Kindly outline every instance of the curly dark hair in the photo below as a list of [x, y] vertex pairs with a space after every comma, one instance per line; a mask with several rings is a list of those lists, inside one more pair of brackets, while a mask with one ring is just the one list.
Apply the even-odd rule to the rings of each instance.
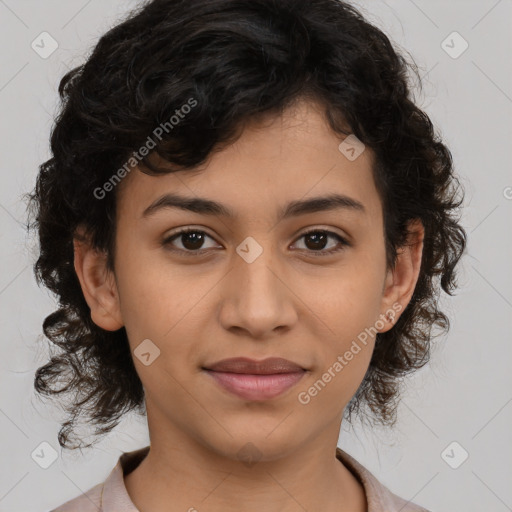
[[[447, 333], [450, 322], [437, 303], [441, 289], [451, 296], [457, 285], [455, 267], [466, 248], [466, 234], [456, 215], [463, 201], [463, 190], [454, 172], [451, 153], [434, 130], [431, 120], [414, 102], [408, 69], [413, 70], [421, 88], [418, 66], [394, 49], [388, 37], [366, 20], [355, 7], [342, 0], [154, 0], [143, 3], [101, 37], [83, 65], [73, 68], [59, 82], [61, 108], [50, 133], [52, 157], [40, 166], [35, 187], [29, 197], [30, 229], [37, 229], [40, 251], [34, 270], [38, 284], [42, 283], [58, 296], [59, 307], [43, 321], [43, 330], [52, 348], [50, 360], [36, 371], [34, 386], [39, 395], [73, 395], [66, 407], [67, 419], [61, 426], [57, 440], [64, 449], [95, 444], [71, 445], [77, 420], [84, 418], [95, 427], [95, 437], [109, 433], [128, 410], [145, 414], [144, 392], [131, 356], [125, 328], [109, 333], [93, 323], [75, 270], [73, 241], [79, 226], [84, 226], [92, 245], [107, 254], [109, 270], [114, 270], [116, 189], [97, 199], [97, 192], [147, 139], [149, 134], [193, 97], [198, 104], [172, 128], [140, 162], [142, 172], [152, 175], [193, 168], [204, 162], [210, 154], [236, 141], [247, 123], [262, 115], [279, 115], [297, 100], [316, 100], [334, 133], [353, 134], [376, 154], [372, 172], [383, 205], [387, 267], [393, 269], [398, 249], [408, 242], [408, 221], [420, 218], [425, 230], [421, 269], [412, 298], [392, 329], [379, 334], [365, 379], [344, 412], [349, 420], [354, 412], [387, 426], [394, 425], [401, 378], [429, 362], [434, 326]], [[165, 167], [154, 165], [154, 156], [165, 163]]]

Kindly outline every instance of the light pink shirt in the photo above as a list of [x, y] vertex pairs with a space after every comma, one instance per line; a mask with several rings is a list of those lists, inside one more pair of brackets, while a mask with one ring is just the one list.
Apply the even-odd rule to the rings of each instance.
[[[93, 487], [83, 494], [65, 503], [50, 512], [139, 512], [129, 497], [125, 486], [123, 477], [137, 467], [149, 451], [149, 446], [137, 450], [123, 453], [105, 481]], [[368, 512], [429, 512], [428, 510], [403, 499], [394, 494], [377, 480], [371, 473], [351, 456], [338, 447], [336, 451], [336, 456], [354, 475], [363, 485], [368, 505]]]

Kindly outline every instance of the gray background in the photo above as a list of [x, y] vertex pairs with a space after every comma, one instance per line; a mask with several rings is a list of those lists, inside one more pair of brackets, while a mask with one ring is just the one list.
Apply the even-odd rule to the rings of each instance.
[[[424, 89], [415, 93], [417, 102], [427, 112], [453, 154], [455, 166], [466, 190], [466, 204], [462, 223], [469, 233], [469, 247], [462, 264], [457, 297], [441, 299], [453, 326], [448, 336], [436, 339], [431, 362], [411, 379], [400, 407], [399, 423], [393, 432], [342, 427], [339, 443], [396, 493], [436, 512], [512, 511], [511, 462], [512, 385], [510, 376], [512, 291], [510, 224], [512, 205], [512, 174], [509, 169], [512, 138], [512, 1], [361, 0], [354, 3], [402, 49], [409, 51], [424, 77]], [[88, 50], [135, 3], [110, 0], [70, 1], [0, 0], [0, 139], [2, 146], [0, 165], [0, 315], [1, 343], [0, 374], [0, 431], [1, 435], [0, 512], [45, 512], [105, 479], [121, 452], [148, 445], [145, 420], [129, 417], [94, 449], [61, 454], [57, 439], [59, 408], [39, 401], [32, 390], [35, 369], [47, 360], [41, 325], [44, 317], [56, 308], [50, 293], [37, 287], [31, 270], [36, 254], [36, 242], [28, 240], [24, 232], [25, 204], [20, 197], [33, 187], [38, 165], [49, 158], [48, 139], [57, 104], [57, 82], [69, 67], [81, 63]], [[49, 32], [59, 45], [54, 54], [43, 60], [30, 45], [44, 31]], [[58, 459], [45, 470], [32, 460], [31, 454], [44, 441], [57, 450]], [[441, 43], [456, 30], [470, 45], [458, 58], [451, 57]], [[449, 467], [459, 462], [464, 449], [470, 457], [456, 469]], [[447, 42], [458, 51], [461, 41]], [[444, 450], [454, 441], [458, 443], [453, 450]]]

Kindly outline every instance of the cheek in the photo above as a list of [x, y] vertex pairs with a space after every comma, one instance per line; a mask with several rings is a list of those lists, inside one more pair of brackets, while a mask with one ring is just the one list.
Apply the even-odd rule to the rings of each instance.
[[[172, 265], [160, 256], [150, 255], [132, 249], [129, 257], [119, 262], [117, 273], [121, 312], [135, 364], [141, 379], [148, 390], [159, 389], [164, 381], [170, 390], [176, 382], [166, 372], [176, 377], [180, 382], [190, 378], [189, 374], [192, 367], [197, 364], [197, 343], [204, 335], [204, 327], [201, 319], [212, 317], [204, 312], [206, 291], [214, 287], [218, 280], [218, 276], [204, 275], [200, 276], [185, 272], [176, 265]], [[153, 350], [159, 355], [150, 366], [145, 366], [136, 357], [138, 348], [144, 340], [149, 340], [158, 348]]]
[[201, 289], [196, 285], [197, 281], [186, 277], [178, 266], [170, 264], [162, 253], [163, 249], [141, 250], [131, 241], [126, 241], [120, 244], [119, 256], [116, 262], [116, 274], [120, 299], [120, 309], [128, 333], [136, 334], [133, 338], [153, 336], [157, 338], [163, 337], [179, 319], [185, 316], [190, 307], [190, 303], [194, 301], [199, 302]]
[[314, 422], [314, 418], [324, 417], [328, 416], [332, 419], [339, 418], [345, 408], [356, 392], [363, 380], [369, 364], [373, 348], [373, 343], [361, 344], [357, 349], [349, 344], [346, 350], [335, 351], [327, 357], [325, 365], [312, 375], [298, 390], [296, 399], [299, 408], [304, 408], [305, 417], [309, 418]]
[[307, 282], [300, 293], [307, 298], [307, 303], [318, 316], [319, 320], [324, 322], [328, 329], [329, 336], [340, 349], [339, 343], [349, 337], [357, 336], [362, 330], [373, 325], [378, 318], [382, 299], [382, 284], [384, 277], [380, 270], [380, 266], [376, 262], [364, 257], [357, 257], [342, 267], [333, 270], [329, 275], [325, 275], [315, 283]]
[[326, 405], [332, 400], [342, 405], [347, 403], [356, 391], [363, 379], [372, 356], [380, 311], [381, 295], [381, 282], [383, 277], [379, 272], [379, 265], [367, 258], [361, 258], [359, 262], [335, 272], [312, 292], [312, 286], [307, 296], [312, 311], [318, 312], [317, 318], [322, 334], [315, 347], [316, 359], [318, 364], [312, 377], [307, 384], [315, 386], [308, 391], [305, 400], [309, 398], [317, 403]]

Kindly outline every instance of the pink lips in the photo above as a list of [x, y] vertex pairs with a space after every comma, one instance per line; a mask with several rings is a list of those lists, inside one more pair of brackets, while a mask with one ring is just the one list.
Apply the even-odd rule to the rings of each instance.
[[282, 358], [270, 358], [260, 361], [244, 358], [233, 358], [221, 361], [204, 368], [207, 374], [211, 375], [220, 386], [243, 399], [257, 401], [261, 401], [273, 398], [283, 393], [297, 383], [307, 371], [297, 364]]

